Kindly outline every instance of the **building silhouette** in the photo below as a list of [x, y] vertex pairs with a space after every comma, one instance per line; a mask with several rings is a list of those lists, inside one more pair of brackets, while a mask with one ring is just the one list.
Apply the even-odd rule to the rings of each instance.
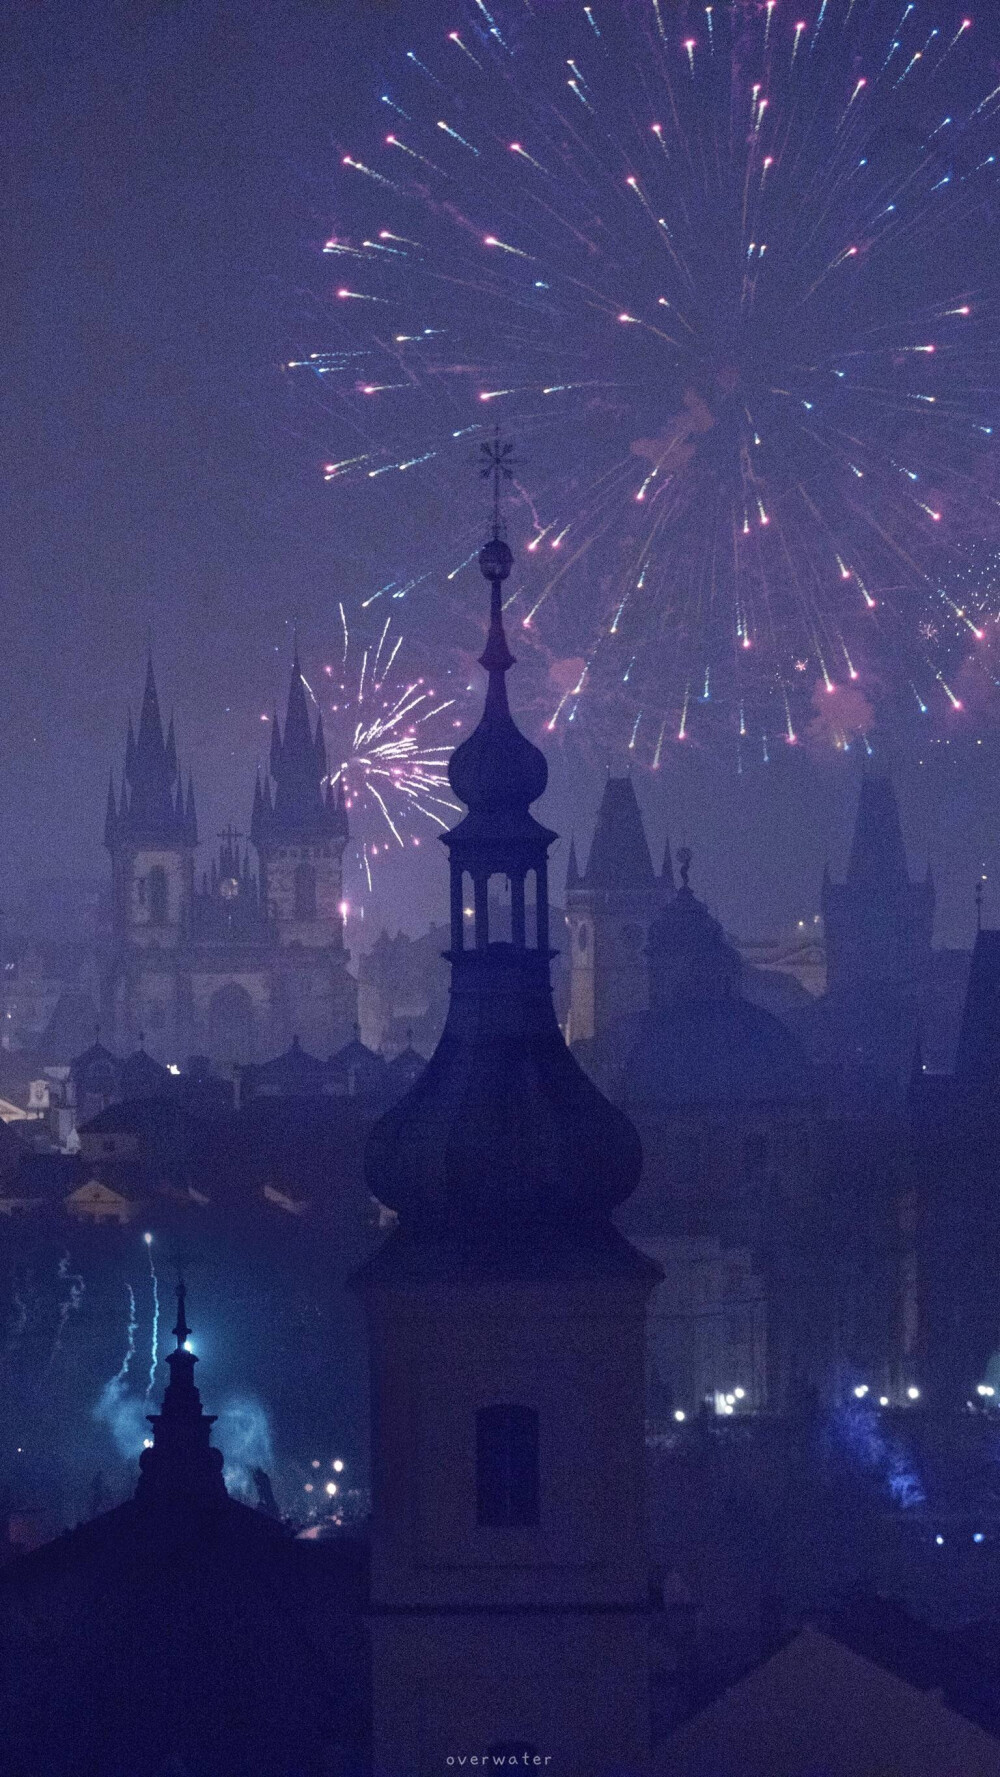
[[328, 1053], [347, 1040], [356, 1017], [356, 983], [348, 973], [342, 910], [342, 856], [349, 836], [346, 810], [330, 779], [321, 717], [311, 727], [297, 655], [292, 666], [284, 728], [274, 719], [268, 772], [255, 788], [250, 837], [259, 864], [255, 872], [239, 835], [227, 831], [209, 871], [196, 878], [197, 823], [193, 779], [181, 780], [172, 718], [164, 735], [152, 662], [148, 664], [138, 735], [129, 720], [120, 792], [109, 782], [104, 839], [112, 861], [113, 890], [111, 931], [101, 966], [102, 1024], [114, 1048], [132, 1048], [143, 1036], [161, 1060], [178, 1064], [196, 1052], [225, 1065], [261, 1060], [298, 1034], [309, 1047]]
[[134, 1497], [0, 1569], [0, 1711], [4, 1724], [4, 1777], [131, 1777], [139, 1770], [167, 1777], [316, 1777], [360, 1773], [369, 1735], [368, 1664], [361, 1619], [366, 1597], [366, 1552], [350, 1540], [320, 1545], [296, 1541], [280, 1520], [230, 1498], [223, 1477], [223, 1453], [210, 1442], [214, 1418], [202, 1411], [181, 1284], [166, 1390], [141, 1459]]
[[566, 881], [566, 912], [571, 949], [570, 998], [567, 1039], [572, 1044], [591, 1041], [631, 1011], [649, 1004], [647, 945], [650, 925], [675, 892], [669, 842], [660, 875], [656, 876], [631, 776], [613, 777], [608, 773], [585, 871], [579, 871], [574, 840], [571, 844]]
[[866, 767], [862, 781], [845, 881], [835, 883], [825, 869], [820, 897], [827, 959], [827, 992], [809, 1020], [814, 1048], [831, 1082], [831, 1095], [841, 1110], [865, 1113], [876, 1107], [899, 1108], [904, 1098], [922, 1028], [937, 1021], [932, 939], [936, 895], [929, 868], [923, 881], [911, 881], [896, 795], [885, 760], [877, 758]]
[[[371, 1132], [365, 1164], [370, 1189], [398, 1217], [398, 1227], [355, 1279], [369, 1316], [373, 1400], [372, 1630], [374, 1766], [397, 1777], [434, 1772], [461, 1749], [557, 1758], [564, 1769], [594, 1774], [642, 1766], [648, 1753], [647, 1613], [649, 1608], [644, 1502], [643, 1389], [646, 1302], [658, 1272], [616, 1231], [610, 1214], [637, 1184], [642, 1156], [633, 1126], [596, 1089], [565, 1047], [550, 997], [547, 854], [554, 837], [529, 811], [547, 784], [545, 757], [518, 731], [509, 712], [505, 677], [512, 664], [501, 617], [501, 588], [513, 558], [496, 532], [479, 557], [491, 589], [491, 621], [482, 663], [489, 679], [483, 718], [450, 760], [449, 782], [469, 812], [445, 838], [451, 873], [451, 997], [444, 1034], [422, 1077]], [[509, 927], [501, 936], [491, 928], [490, 881], [499, 874], [510, 882]]]

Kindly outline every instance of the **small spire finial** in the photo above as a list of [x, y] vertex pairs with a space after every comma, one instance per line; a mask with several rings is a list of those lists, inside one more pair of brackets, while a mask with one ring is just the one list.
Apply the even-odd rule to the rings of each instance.
[[183, 1349], [186, 1341], [190, 1336], [191, 1330], [187, 1324], [185, 1311], [186, 1299], [186, 1287], [182, 1275], [178, 1280], [176, 1288], [177, 1308], [177, 1322], [172, 1330], [176, 1338], [178, 1351]]
[[690, 847], [685, 846], [680, 848], [677, 853], [677, 859], [683, 888], [687, 890], [689, 872], [693, 854]]
[[981, 876], [977, 881], [975, 889], [976, 919], [976, 926], [977, 932], [982, 932], [982, 912], [984, 892], [984, 880]]

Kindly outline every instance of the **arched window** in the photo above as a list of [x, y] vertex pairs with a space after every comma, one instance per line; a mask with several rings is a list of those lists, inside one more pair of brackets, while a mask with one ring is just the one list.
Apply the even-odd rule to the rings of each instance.
[[168, 920], [168, 888], [166, 870], [161, 866], [155, 866], [150, 869], [148, 879], [149, 912], [150, 922], [156, 925], [165, 925]]
[[539, 1523], [539, 1446], [538, 1413], [532, 1408], [518, 1404], [496, 1403], [478, 1410], [476, 1417], [477, 1522], [484, 1526], [533, 1526]]
[[294, 877], [294, 918], [301, 920], [314, 920], [316, 916], [316, 873], [313, 865], [307, 862], [301, 862], [296, 865]]

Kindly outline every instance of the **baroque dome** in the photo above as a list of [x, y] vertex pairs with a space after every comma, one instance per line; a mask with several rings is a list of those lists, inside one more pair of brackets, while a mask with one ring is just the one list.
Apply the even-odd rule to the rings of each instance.
[[712, 1104], [806, 1103], [816, 1095], [810, 1065], [801, 1043], [776, 1017], [735, 994], [708, 1000], [685, 999], [654, 1008], [631, 1021], [623, 1049], [623, 1094], [627, 1108], [644, 1115]]

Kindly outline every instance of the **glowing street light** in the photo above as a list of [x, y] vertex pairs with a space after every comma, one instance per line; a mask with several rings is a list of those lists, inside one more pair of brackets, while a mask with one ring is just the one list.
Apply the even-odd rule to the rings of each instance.
[[920, 1399], [920, 1391], [918, 1387], [911, 1385], [906, 1389], [907, 1400], [914, 1401]]
[[684, 1411], [680, 1409], [674, 1411], [673, 1417], [675, 1421], [682, 1424], [686, 1419], [686, 1415]]
[[859, 1384], [853, 1388], [854, 1397], [859, 1400], [865, 1399], [869, 1392], [869, 1387], [865, 1384]]

